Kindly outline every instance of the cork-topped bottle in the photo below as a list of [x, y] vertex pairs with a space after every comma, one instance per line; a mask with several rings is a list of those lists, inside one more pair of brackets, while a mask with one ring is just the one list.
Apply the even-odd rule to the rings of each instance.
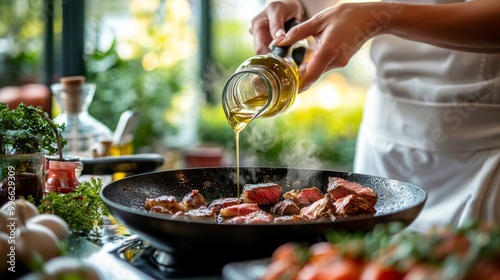
[[79, 157], [92, 157], [92, 151], [99, 148], [101, 142], [112, 139], [112, 134], [109, 128], [88, 113], [88, 108], [92, 101], [96, 87], [94, 83], [85, 83], [85, 77], [81, 76], [74, 76], [70, 77], [64, 77], [60, 79], [60, 83], [53, 84], [51, 87], [52, 92], [54, 93], [61, 108], [62, 112], [54, 118], [54, 122], [60, 124], [65, 124], [64, 132], [62, 130], [62, 135], [68, 142], [63, 151], [67, 154]]

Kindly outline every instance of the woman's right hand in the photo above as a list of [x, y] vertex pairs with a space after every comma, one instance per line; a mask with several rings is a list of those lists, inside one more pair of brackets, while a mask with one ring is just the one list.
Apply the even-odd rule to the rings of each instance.
[[382, 7], [377, 3], [346, 3], [333, 5], [320, 11], [307, 20], [292, 28], [285, 34], [283, 23], [292, 18], [300, 19], [304, 18], [304, 8], [298, 0], [281, 0], [270, 2], [252, 21], [252, 26], [250, 31], [254, 36], [254, 48], [258, 54], [265, 54], [270, 52], [270, 44], [272, 43], [278, 46], [289, 46], [301, 40], [313, 36], [316, 42], [316, 46], [311, 59], [300, 66], [300, 72], [301, 78], [299, 92], [304, 91], [320, 78], [323, 73], [329, 70], [347, 65], [352, 56], [361, 48], [363, 44], [371, 38], [383, 32], [388, 23], [381, 21], [375, 21], [372, 16]]
[[[292, 28], [286, 33], [275, 34], [274, 44], [278, 46], [289, 46], [301, 40], [312, 36], [316, 40], [316, 45], [311, 58], [300, 66], [300, 74], [301, 78], [299, 91], [301, 92], [307, 89], [320, 78], [323, 73], [332, 69], [346, 66], [354, 54], [370, 39], [380, 34], [384, 33], [386, 28], [391, 17], [384, 17], [377, 21], [373, 17], [379, 13], [385, 12], [384, 7], [378, 3], [342, 3], [327, 8], [316, 14], [309, 19]], [[281, 15], [277, 17], [272, 13], [267, 13], [271, 22], [277, 18], [283, 19]], [[271, 18], [272, 15], [276, 17]]]

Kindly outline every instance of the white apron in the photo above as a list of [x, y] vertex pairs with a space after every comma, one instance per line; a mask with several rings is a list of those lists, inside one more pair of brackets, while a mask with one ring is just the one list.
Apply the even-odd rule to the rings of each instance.
[[423, 210], [409, 229], [426, 232], [434, 225], [459, 225], [473, 218], [500, 223], [500, 55], [458, 52], [384, 35], [373, 40], [371, 56], [377, 68], [376, 82], [368, 93], [363, 119], [358, 137], [354, 167], [355, 172], [380, 176], [409, 182], [424, 188], [429, 196]]

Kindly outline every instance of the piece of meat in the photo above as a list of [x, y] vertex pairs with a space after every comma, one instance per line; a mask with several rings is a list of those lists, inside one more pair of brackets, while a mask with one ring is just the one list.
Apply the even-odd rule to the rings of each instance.
[[273, 183], [262, 183], [260, 184], [245, 184], [242, 193], [241, 197], [243, 202], [248, 203], [255, 203], [259, 205], [265, 205], [274, 204], [278, 202], [282, 192], [282, 188], [280, 185]]
[[311, 188], [306, 188], [299, 190], [295, 190], [289, 191], [282, 195], [285, 200], [288, 199], [294, 201], [297, 205], [301, 207], [308, 206], [317, 201], [318, 200], [322, 199], [324, 195], [318, 188], [314, 187], [309, 187]]
[[297, 197], [298, 202], [302, 205], [309, 205], [323, 198], [325, 196], [324, 195], [318, 188], [314, 187], [309, 187], [311, 188], [305, 188], [300, 191]]
[[262, 210], [258, 210], [258, 211], [253, 212], [243, 216], [237, 216], [225, 221], [225, 223], [234, 224], [263, 224], [272, 223], [274, 219], [274, 216]]
[[205, 206], [201, 206], [201, 207], [194, 209], [192, 209], [184, 213], [187, 216], [208, 217], [215, 217], [215, 215], [216, 215], [214, 211]]
[[206, 206], [206, 203], [204, 197], [200, 194], [198, 190], [194, 189], [196, 190], [193, 190], [189, 193], [184, 196], [182, 202], [181, 200], [180, 204], [182, 211], [186, 212], [190, 210], [200, 208], [198, 207]]
[[284, 200], [290, 200], [295, 202], [299, 202], [297, 200], [298, 195], [300, 192], [300, 190], [295, 189], [284, 193], [282, 196]]
[[300, 216], [312, 220], [329, 217], [335, 215], [336, 211], [336, 208], [334, 204], [334, 199], [328, 195], [325, 195], [323, 198], [315, 202], [309, 206], [302, 208], [300, 212]]
[[351, 194], [345, 197], [337, 199], [334, 203], [336, 210], [335, 215], [340, 216], [351, 216], [363, 214], [372, 214], [376, 212], [375, 208], [367, 201], [362, 197]]
[[226, 207], [238, 204], [238, 198], [222, 198], [214, 200], [213, 200], [211, 204], [208, 207], [209, 209], [213, 211], [217, 214], [219, 214], [221, 209]]
[[220, 216], [227, 219], [227, 218], [231, 218], [237, 216], [242, 216], [247, 215], [253, 212], [261, 210], [260, 209], [257, 203], [241, 203], [235, 205], [229, 206], [221, 209], [220, 212]]
[[283, 216], [275, 217], [274, 219], [274, 223], [292, 223], [305, 221], [308, 220], [299, 215], [286, 215], [288, 216]]
[[374, 207], [378, 199], [378, 195], [370, 188], [361, 185], [357, 183], [348, 181], [344, 179], [336, 177], [329, 177], [329, 180], [327, 192], [332, 198], [336, 200], [349, 195], [349, 194], [353, 194], [363, 198], [371, 205]]
[[175, 196], [168, 195], [164, 195], [164, 196], [146, 199], [145, 204], [144, 206], [146, 210], [150, 210], [152, 207], [157, 206], [161, 206], [169, 210], [170, 212], [175, 213], [181, 210], [181, 207]]
[[149, 210], [149, 212], [157, 213], [168, 214], [175, 214], [172, 211], [162, 206], [156, 205], [157, 206], [152, 206]]
[[281, 216], [299, 214], [300, 212], [300, 208], [294, 201], [287, 199], [286, 199], [275, 204], [270, 210], [273, 214]]
[[188, 210], [190, 211], [184, 212], [180, 211], [175, 214], [176, 217], [184, 217], [199, 221], [201, 220], [206, 221], [211, 221], [215, 222], [216, 220], [216, 213], [212, 210], [205, 206], [201, 206], [201, 207], [194, 209]]

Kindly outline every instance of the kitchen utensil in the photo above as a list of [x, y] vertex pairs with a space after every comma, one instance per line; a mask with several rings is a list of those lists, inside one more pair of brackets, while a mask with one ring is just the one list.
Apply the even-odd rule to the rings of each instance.
[[129, 110], [122, 113], [112, 138], [113, 145], [120, 146], [132, 141], [133, 139], [137, 124], [139, 113], [133, 110]]
[[152, 172], [156, 170], [164, 163], [163, 155], [151, 153], [152, 154], [138, 154], [119, 156], [110, 156], [94, 158], [82, 158], [81, 161], [83, 165], [82, 175], [108, 175], [121, 172], [132, 174], [136, 174]]

